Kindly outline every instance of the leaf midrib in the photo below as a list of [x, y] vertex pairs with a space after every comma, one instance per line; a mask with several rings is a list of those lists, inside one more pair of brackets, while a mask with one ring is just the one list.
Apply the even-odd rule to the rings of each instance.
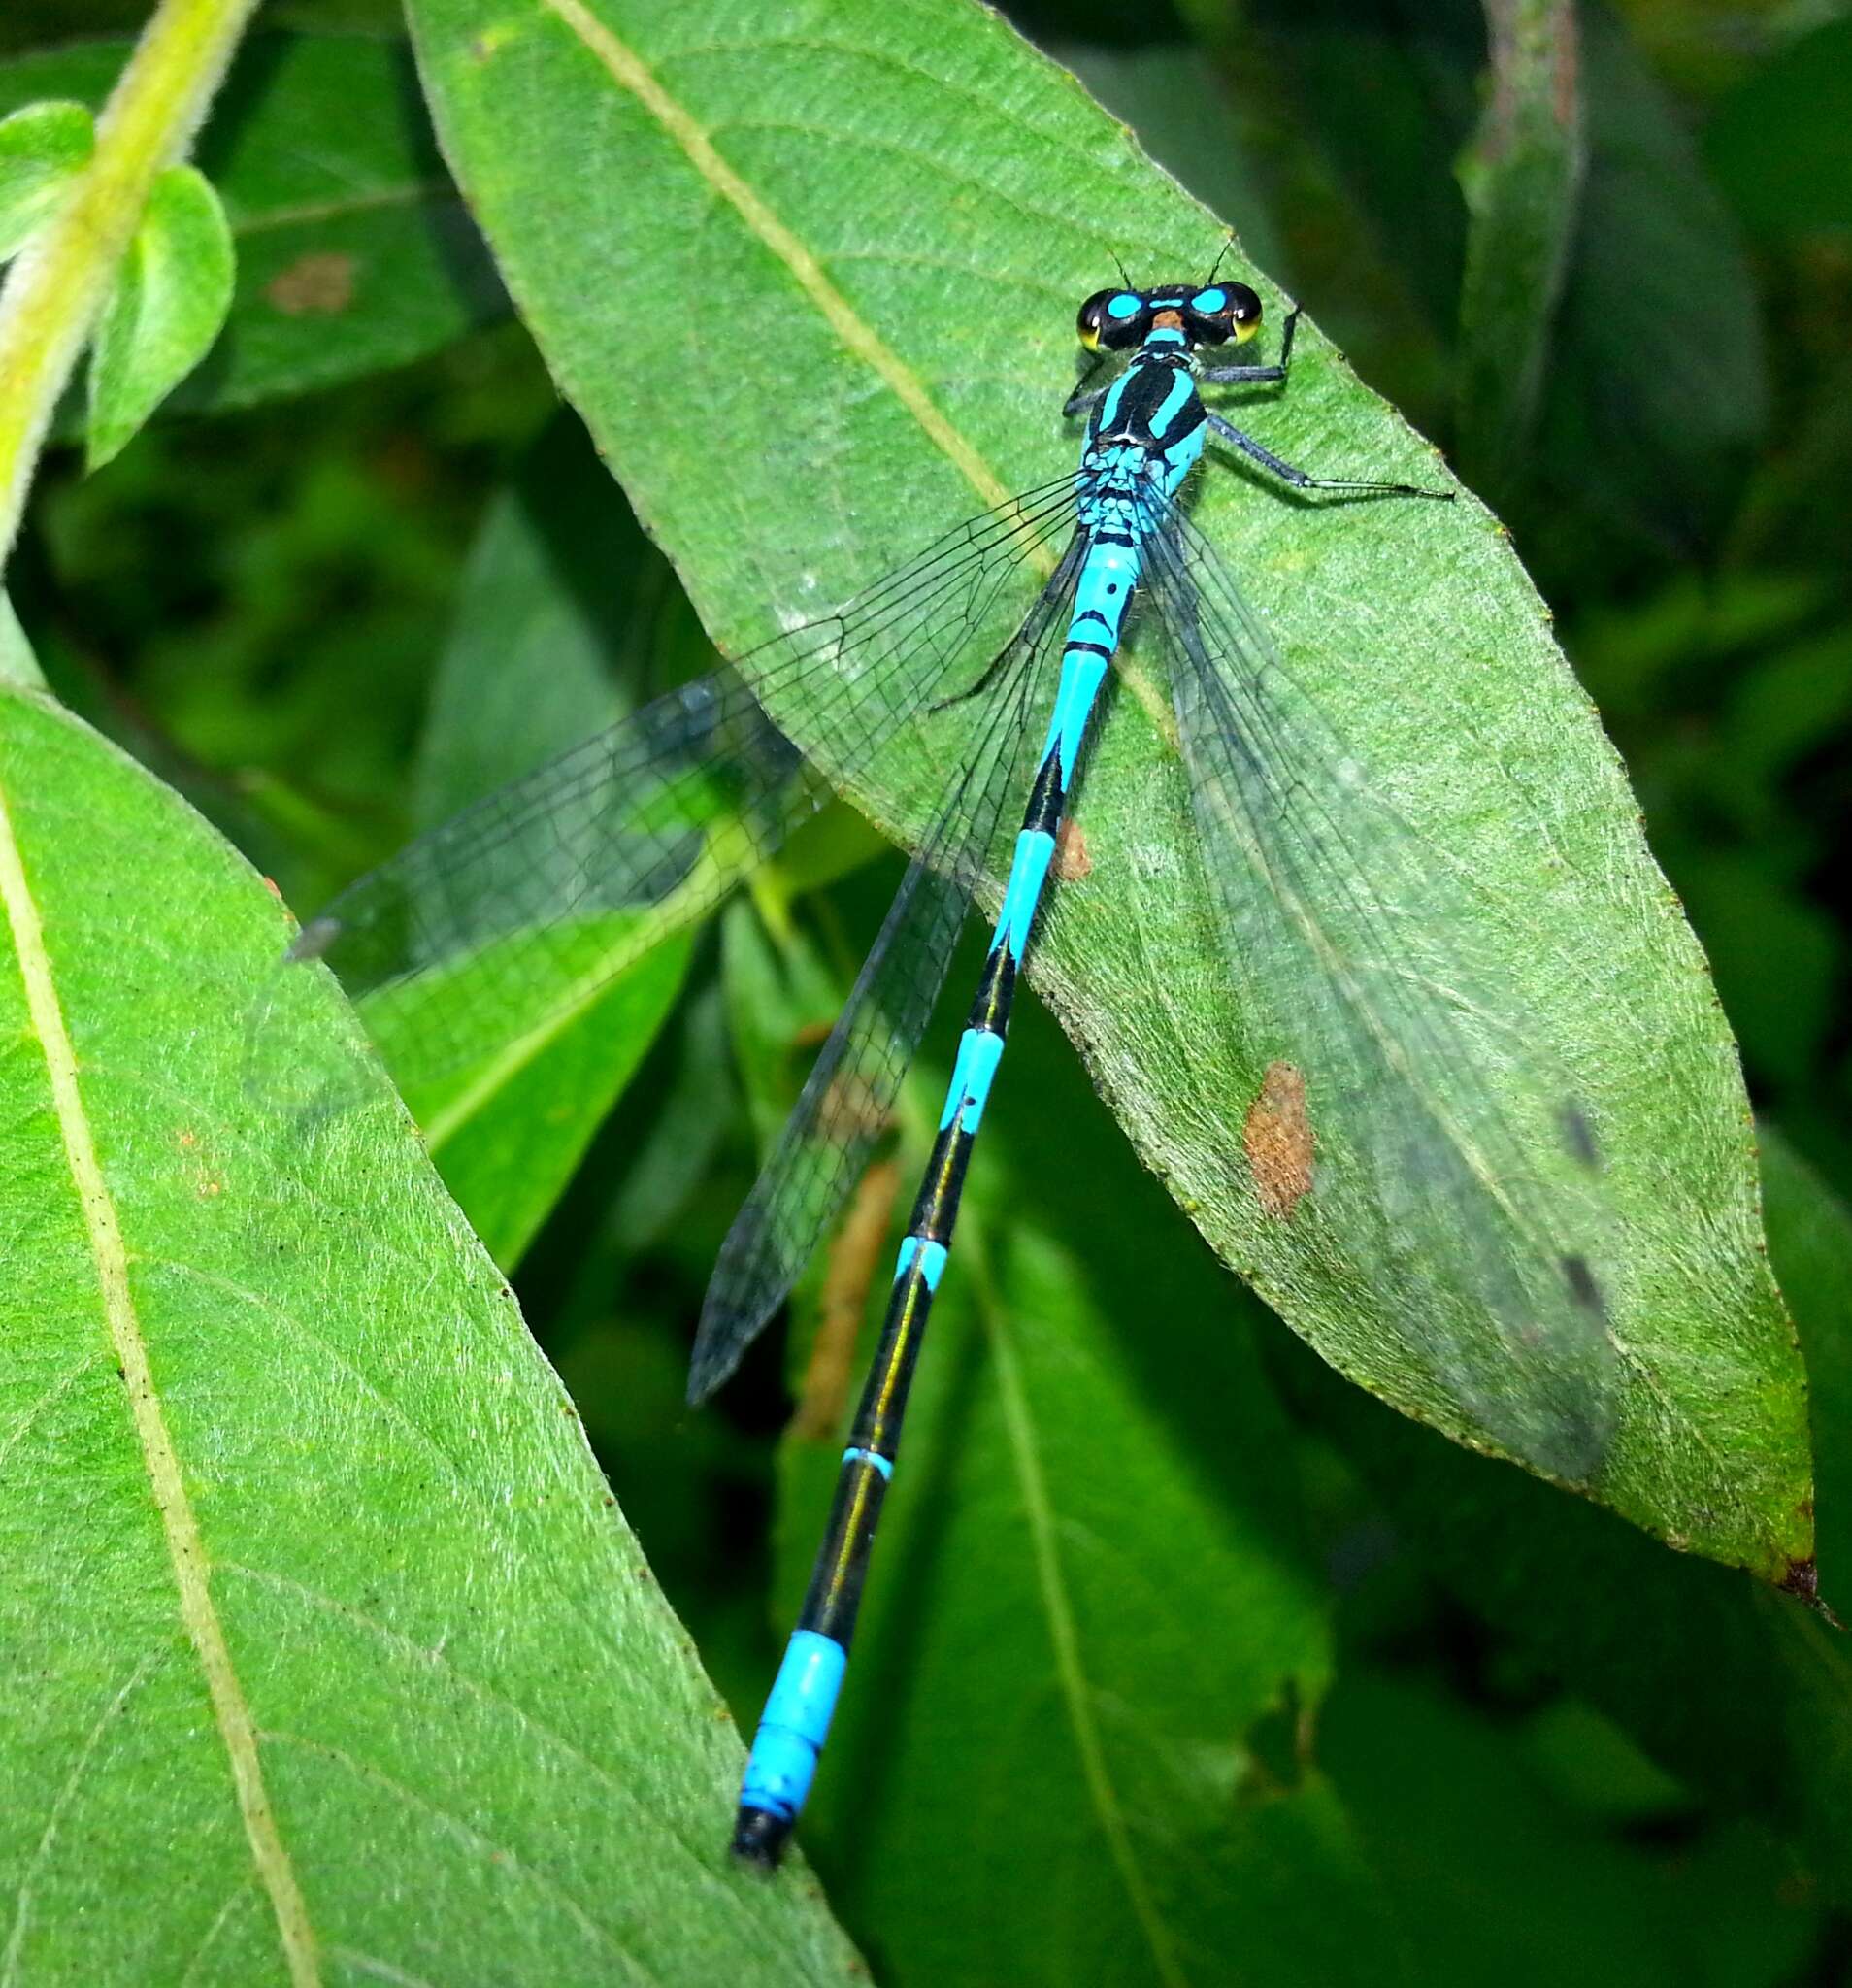
[[968, 1222], [960, 1258], [969, 1264], [976, 1309], [990, 1346], [1006, 1438], [1022, 1499], [1032, 1561], [1047, 1625], [1058, 1684], [1089, 1799], [1160, 1981], [1168, 1988], [1188, 1988], [1188, 1979], [1155, 1901], [1109, 1771], [1081, 1654], [1081, 1639], [1057, 1546], [1055, 1518], [1012, 1333], [1012, 1322], [993, 1284], [980, 1223]]
[[[921, 379], [836, 287], [805, 242], [721, 153], [703, 123], [664, 86], [645, 61], [579, 0], [539, 0], [559, 18], [680, 148], [693, 170], [735, 210], [750, 232], [784, 265], [851, 355], [875, 373], [932, 443], [968, 481], [986, 510], [1007, 504], [1013, 495], [979, 450], [939, 407]], [[1161, 735], [1173, 739], [1167, 697], [1142, 670], [1121, 653], [1113, 666]]]
[[148, 1343], [130, 1286], [128, 1250], [99, 1160], [37, 902], [15, 833], [4, 788], [0, 790], [0, 904], [6, 913], [33, 1032], [44, 1057], [53, 1115], [82, 1215], [106, 1324], [173, 1571], [182, 1621], [201, 1668], [255, 1868], [272, 1905], [280, 1940], [294, 1988], [315, 1988], [321, 1978], [317, 1947], [308, 1909], [265, 1789], [253, 1720], [210, 1590], [210, 1564], [151, 1369]]

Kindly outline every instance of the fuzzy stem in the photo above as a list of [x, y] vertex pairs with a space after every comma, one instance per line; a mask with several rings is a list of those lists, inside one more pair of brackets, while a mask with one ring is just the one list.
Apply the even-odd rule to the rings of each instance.
[[54, 216], [21, 253], [0, 297], [0, 565], [10, 553], [39, 453], [58, 401], [97, 318], [139, 223], [155, 175], [184, 154], [257, 0], [161, 0], [99, 118], [95, 152]]

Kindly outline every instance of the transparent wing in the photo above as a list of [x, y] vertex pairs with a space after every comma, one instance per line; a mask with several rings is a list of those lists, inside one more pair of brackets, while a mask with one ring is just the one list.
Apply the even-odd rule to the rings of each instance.
[[[416, 1104], [444, 1082], [473, 1081], [583, 1010], [608, 982], [670, 933], [700, 917], [832, 791], [770, 713], [790, 713], [842, 784], [869, 777], [883, 753], [1000, 651], [1022, 606], [1017, 569], [1067, 532], [1073, 516], [1073, 479], [1063, 478], [959, 527], [831, 616], [791, 630], [729, 667], [667, 694], [602, 734], [448, 819], [341, 893], [299, 936], [289, 959], [325, 958], [356, 1003], [402, 1089]], [[250, 1031], [259, 1082], [306, 1109], [339, 1105], [355, 1073], [279, 1071], [265, 1060], [266, 993], [254, 1007]]]
[[1077, 534], [1021, 627], [985, 673], [986, 700], [974, 741], [954, 772], [933, 828], [909, 869], [849, 996], [763, 1170], [725, 1241], [707, 1293], [690, 1367], [689, 1400], [697, 1404], [722, 1383], [788, 1292], [867, 1165], [933, 1011], [973, 894], [985, 881], [1001, 888], [1012, 830], [1030, 792], [1026, 753], [1046, 700], [1046, 658], [1066, 631], [1068, 601], [1084, 547]]
[[1452, 1404], [1510, 1453], [1562, 1481], [1584, 1482], [1599, 1469], [1612, 1428], [1616, 1363], [1598, 1282], [1604, 1221], [1593, 1135], [1569, 1083], [1514, 1011], [1485, 952], [1487, 904], [1458, 868], [1419, 839], [1369, 783], [1313, 703], [1289, 676], [1222, 563], [1181, 512], [1152, 510], [1145, 582], [1171, 650], [1174, 701], [1196, 815], [1254, 1064], [1267, 1077], [1244, 1121], [1244, 1142], [1266, 1227], [1293, 1231], [1293, 1247], [1269, 1250], [1263, 1266], [1287, 1290], [1308, 1248], [1402, 1339], [1438, 1404]]

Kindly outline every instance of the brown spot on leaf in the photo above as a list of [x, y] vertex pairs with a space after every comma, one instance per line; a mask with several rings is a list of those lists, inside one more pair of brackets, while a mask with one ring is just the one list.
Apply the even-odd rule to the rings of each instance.
[[1306, 1088], [1303, 1074], [1292, 1064], [1277, 1060], [1268, 1066], [1260, 1093], [1247, 1112], [1243, 1128], [1243, 1143], [1262, 1211], [1272, 1219], [1289, 1219], [1301, 1199], [1312, 1189], [1315, 1142], [1306, 1108]]
[[334, 315], [347, 309], [354, 295], [355, 257], [336, 251], [306, 252], [281, 272], [265, 286], [265, 298], [279, 311], [288, 316]]
[[1054, 862], [1055, 874], [1060, 880], [1069, 881], [1084, 878], [1092, 873], [1093, 863], [1084, 834], [1074, 820], [1064, 818], [1058, 830]]
[[1818, 1573], [1816, 1560], [1810, 1557], [1789, 1561], [1783, 1577], [1777, 1584], [1779, 1589], [1796, 1597], [1811, 1609], [1835, 1630], [1843, 1631], [1846, 1626], [1818, 1592]]
[[1790, 1562], [1780, 1585], [1783, 1590], [1810, 1603], [1817, 1598], [1818, 1579], [1817, 1563], [1811, 1558]]

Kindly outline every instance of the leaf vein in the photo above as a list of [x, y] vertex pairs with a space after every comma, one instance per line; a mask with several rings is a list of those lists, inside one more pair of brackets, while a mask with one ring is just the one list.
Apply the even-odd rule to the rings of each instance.
[[1023, 1502], [1031, 1549], [1052, 1643], [1058, 1681], [1091, 1803], [1150, 1953], [1157, 1975], [1167, 1988], [1186, 1988], [1187, 1979], [1154, 1901], [1110, 1773], [1093, 1706], [1094, 1690], [1085, 1673], [1078, 1631], [1058, 1550], [1057, 1525], [1009, 1323], [985, 1274], [981, 1277], [981, 1309], [992, 1348], [1003, 1418]]
[[29, 1014], [46, 1065], [52, 1110], [87, 1235], [106, 1326], [126, 1388], [131, 1415], [173, 1569], [182, 1621], [201, 1666], [255, 1868], [269, 1895], [283, 1954], [295, 1988], [310, 1988], [321, 1979], [313, 1925], [264, 1785], [253, 1721], [210, 1590], [210, 1563], [151, 1369], [149, 1347], [130, 1289], [127, 1252], [113, 1196], [104, 1177], [79, 1078], [79, 1065], [57, 991], [45, 934], [4, 794], [0, 792], [0, 903], [6, 910]]
[[15, 1901], [14, 1920], [0, 1971], [0, 1982], [10, 1986], [19, 1979], [19, 1962], [29, 1922], [33, 1881], [55, 1839], [60, 1822], [82, 1783], [106, 1731], [135, 1691], [166, 1656], [166, 1650], [156, 1648], [144, 1656], [92, 1724], [50, 1807], [42, 1833], [18, 1883]]

